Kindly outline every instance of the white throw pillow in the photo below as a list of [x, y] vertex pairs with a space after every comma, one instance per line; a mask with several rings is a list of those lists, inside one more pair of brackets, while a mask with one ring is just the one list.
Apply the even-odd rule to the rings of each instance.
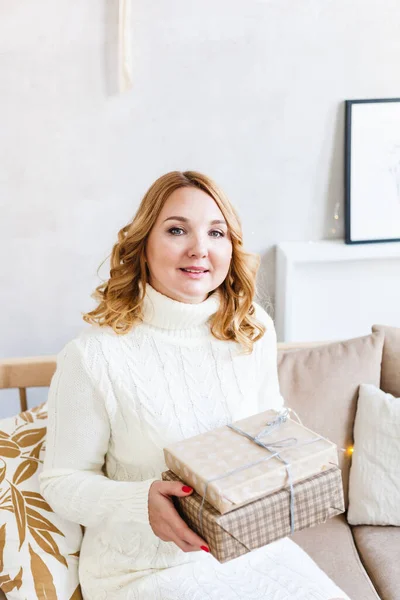
[[349, 482], [349, 505], [347, 519], [351, 525], [400, 525], [400, 399], [369, 384], [362, 384], [360, 388], [354, 428], [354, 447]]

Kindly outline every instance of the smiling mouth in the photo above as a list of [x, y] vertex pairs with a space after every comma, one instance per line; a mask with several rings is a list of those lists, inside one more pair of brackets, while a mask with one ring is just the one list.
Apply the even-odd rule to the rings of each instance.
[[180, 268], [181, 271], [189, 273], [197, 274], [201, 274], [209, 272], [208, 270], [204, 269], [199, 270], [191, 269]]

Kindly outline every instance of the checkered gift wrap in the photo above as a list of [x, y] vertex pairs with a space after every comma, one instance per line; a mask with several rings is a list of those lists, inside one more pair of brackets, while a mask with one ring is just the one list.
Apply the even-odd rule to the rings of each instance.
[[[202, 519], [203, 523], [203, 534], [200, 527], [199, 510], [203, 498], [194, 491], [189, 497], [173, 497], [178, 512], [188, 525], [208, 543], [211, 553], [220, 563], [224, 563], [250, 551], [266, 545], [291, 534], [290, 517], [290, 488], [285, 488], [225, 514], [221, 514], [205, 500], [203, 507]], [[339, 467], [334, 467], [294, 484], [294, 530], [298, 531], [324, 522], [334, 516], [345, 512], [341, 473]], [[162, 479], [166, 481], [181, 481], [171, 470], [162, 473]]]

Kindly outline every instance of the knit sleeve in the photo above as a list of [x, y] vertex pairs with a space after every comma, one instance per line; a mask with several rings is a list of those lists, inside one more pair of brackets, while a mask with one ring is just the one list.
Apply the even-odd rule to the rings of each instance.
[[113, 521], [135, 521], [150, 526], [148, 515], [148, 495], [150, 486], [156, 479], [150, 479], [135, 482], [115, 481], [108, 478], [102, 471], [110, 440], [110, 424], [104, 398], [92, 377], [77, 338], [68, 343], [57, 357], [57, 366], [49, 388], [48, 401], [48, 420], [45, 456], [43, 470], [40, 476], [40, 491], [54, 511], [68, 520], [87, 526], [97, 526], [106, 520]]
[[274, 323], [272, 319], [263, 308], [256, 304], [256, 317], [263, 323], [266, 328], [265, 335], [255, 344], [259, 344], [259, 371], [260, 375], [259, 392], [259, 408], [260, 412], [270, 409], [280, 410], [284, 405], [285, 401], [280, 392], [280, 388], [278, 376], [277, 351], [277, 338]]

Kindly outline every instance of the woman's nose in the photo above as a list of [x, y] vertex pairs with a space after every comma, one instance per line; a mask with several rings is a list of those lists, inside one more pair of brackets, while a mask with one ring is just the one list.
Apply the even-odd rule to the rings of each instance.
[[208, 247], [206, 241], [201, 238], [197, 238], [190, 247], [189, 250], [189, 256], [204, 257], [208, 256]]

